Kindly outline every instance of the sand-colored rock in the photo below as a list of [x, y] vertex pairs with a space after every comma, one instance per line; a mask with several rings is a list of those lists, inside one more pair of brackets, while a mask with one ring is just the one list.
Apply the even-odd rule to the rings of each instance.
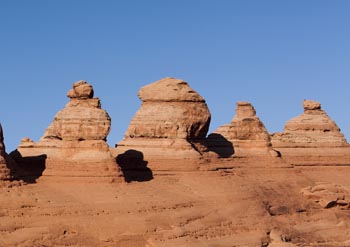
[[85, 81], [81, 80], [79, 81], [74, 83], [73, 85], [73, 89], [69, 90], [67, 94], [67, 97], [71, 98], [89, 99], [93, 98], [94, 92], [92, 85], [89, 84]]
[[321, 183], [314, 186], [309, 186], [301, 190], [302, 194], [307, 198], [319, 204], [321, 207], [326, 208], [338, 207], [349, 208], [350, 204], [350, 194], [348, 190], [343, 186], [336, 184]]
[[[20, 162], [20, 169], [27, 174], [26, 181], [40, 170], [43, 175], [36, 183], [18, 187], [0, 188], [0, 246], [65, 246], [172, 247], [185, 246], [192, 247], [231, 246], [250, 247], [285, 247], [306, 246], [315, 247], [338, 246], [350, 246], [350, 225], [349, 221], [350, 203], [350, 166], [346, 166], [346, 155], [350, 154], [348, 146], [289, 147], [304, 161], [309, 160], [314, 166], [295, 166], [287, 170], [273, 165], [275, 158], [266, 159], [271, 150], [270, 139], [265, 128], [257, 116], [251, 104], [244, 102], [238, 104], [236, 115], [230, 124], [220, 128], [208, 141], [219, 139], [221, 147], [230, 147], [238, 152], [213, 161], [203, 145], [210, 118], [205, 102], [182, 81], [167, 78], [161, 83], [149, 86], [140, 94], [144, 102], [132, 121], [124, 139], [112, 152], [118, 154], [116, 159], [129, 183], [118, 186], [114, 184], [96, 183], [99, 178], [116, 179], [118, 172], [115, 161], [105, 140], [110, 126], [107, 115], [103, 113], [98, 99], [91, 98], [93, 89], [84, 82], [77, 82], [69, 93], [70, 101], [46, 130], [40, 141], [36, 143], [29, 138], [23, 138], [17, 151], [11, 155]], [[303, 103], [306, 111], [320, 111], [320, 103], [308, 101]], [[320, 166], [322, 159], [329, 159], [330, 152], [336, 158], [337, 166]], [[0, 159], [5, 153], [2, 132], [0, 127]], [[208, 159], [206, 163], [201, 163], [199, 169], [194, 169], [200, 159]], [[283, 160], [288, 148], [281, 148]], [[295, 157], [290, 160], [287, 155], [286, 162], [295, 162]], [[78, 178], [83, 178], [83, 183], [77, 183]], [[90, 111], [82, 108], [97, 109]]]
[[[140, 89], [138, 95], [142, 102], [141, 106], [131, 121], [129, 126], [122, 141], [118, 143], [115, 153], [117, 155], [129, 150], [136, 150], [143, 153], [145, 159], [149, 162], [149, 166], [155, 169], [192, 169], [200, 161], [201, 155], [201, 150], [206, 148], [199, 143], [206, 137], [209, 126], [211, 116], [204, 99], [188, 85], [185, 81], [173, 78], [165, 78], [151, 84], [147, 85]], [[182, 168], [178, 160], [187, 160], [187, 164], [183, 164]]]
[[271, 155], [275, 156], [276, 155], [272, 149], [270, 137], [264, 125], [257, 115], [255, 110], [251, 103], [247, 102], [238, 102], [235, 115], [231, 122], [220, 127], [211, 134], [208, 138], [208, 144], [211, 150], [218, 152], [220, 154], [222, 153], [224, 157], [229, 157], [230, 155], [237, 156]]
[[321, 109], [321, 105], [319, 102], [311, 100], [303, 100], [304, 113], [288, 121], [286, 124], [283, 132], [275, 133], [271, 135], [272, 144], [274, 149], [278, 150], [286, 161], [295, 165], [350, 165], [350, 146], [348, 145], [344, 136], [335, 122], [329, 117], [325, 111]]
[[9, 181], [11, 177], [11, 172], [9, 168], [7, 163], [6, 156], [7, 156], [4, 143], [4, 139], [3, 132], [1, 124], [0, 125], [0, 187], [2, 181]]
[[304, 100], [303, 105], [304, 109], [304, 113], [288, 121], [285, 126], [283, 133], [276, 133], [272, 135], [272, 140], [273, 146], [277, 148], [282, 147], [288, 148], [309, 147], [342, 147], [347, 145], [347, 143], [344, 136], [335, 122], [329, 117], [325, 111], [321, 109], [321, 105], [319, 102], [310, 100]]
[[92, 86], [84, 81], [80, 81], [73, 84], [73, 88], [67, 94], [70, 100], [66, 107], [57, 113], [52, 123], [45, 132], [45, 133], [41, 141], [56, 139], [66, 141], [98, 140], [106, 140], [106, 138], [109, 133], [111, 124], [111, 120], [107, 112], [101, 108], [100, 100], [97, 98], [92, 98], [93, 94], [93, 90]]
[[22, 177], [54, 177], [102, 178], [108, 180], [117, 179], [121, 174], [115, 160], [110, 152], [106, 139], [109, 133], [111, 124], [111, 120], [107, 112], [101, 108], [100, 100], [97, 98], [93, 98], [93, 89], [91, 85], [84, 81], [80, 81], [73, 84], [73, 88], [67, 94], [70, 100], [66, 107], [57, 113], [53, 121], [46, 130], [42, 138], [36, 144], [30, 138], [23, 138], [17, 150], [11, 153], [12, 157], [21, 165], [22, 171]]

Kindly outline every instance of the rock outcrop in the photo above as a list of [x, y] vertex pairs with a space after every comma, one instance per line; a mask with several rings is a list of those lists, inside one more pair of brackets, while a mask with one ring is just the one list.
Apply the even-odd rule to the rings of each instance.
[[2, 181], [9, 181], [11, 177], [11, 173], [9, 168], [8, 167], [6, 157], [7, 155], [5, 149], [4, 141], [3, 132], [1, 124], [0, 125], [0, 186]]
[[214, 133], [209, 135], [208, 140], [208, 144], [211, 150], [226, 158], [232, 155], [236, 156], [265, 155], [276, 155], [272, 148], [270, 137], [264, 125], [258, 117], [254, 108], [250, 102], [237, 102], [236, 114], [230, 124], [226, 124], [218, 128]]
[[328, 116], [326, 112], [321, 109], [321, 105], [319, 102], [311, 100], [304, 100], [303, 105], [304, 109], [304, 113], [288, 121], [285, 126], [283, 133], [277, 133], [272, 135], [272, 142], [275, 147], [289, 147], [293, 148], [298, 147], [341, 147], [347, 144], [344, 136], [335, 122]]
[[165, 78], [151, 84], [147, 85], [140, 89], [138, 95], [142, 102], [141, 108], [136, 113], [130, 123], [123, 140], [116, 145], [115, 156], [119, 155], [129, 150], [135, 150], [142, 153], [152, 169], [161, 170], [191, 169], [198, 164], [201, 157], [201, 152], [206, 149], [201, 143], [205, 138], [209, 127], [211, 115], [204, 99], [188, 85], [185, 81], [173, 78]]
[[336, 123], [329, 117], [325, 111], [321, 109], [321, 105], [319, 102], [311, 100], [303, 100], [304, 113], [288, 121], [285, 126], [284, 131], [279, 133], [271, 134], [272, 144], [275, 149], [282, 153], [282, 156], [290, 162], [299, 165], [350, 165], [350, 150], [345, 138]]
[[21, 165], [23, 176], [34, 177], [42, 175], [51, 176], [91, 178], [105, 178], [113, 180], [120, 176], [120, 172], [106, 142], [107, 135], [109, 134], [111, 124], [111, 120], [107, 112], [102, 109], [99, 98], [93, 98], [94, 91], [91, 85], [84, 81], [79, 81], [73, 84], [73, 88], [67, 94], [70, 100], [66, 107], [57, 113], [53, 121], [46, 130], [42, 138], [36, 144], [30, 138], [24, 138], [16, 151], [11, 154], [14, 159]]

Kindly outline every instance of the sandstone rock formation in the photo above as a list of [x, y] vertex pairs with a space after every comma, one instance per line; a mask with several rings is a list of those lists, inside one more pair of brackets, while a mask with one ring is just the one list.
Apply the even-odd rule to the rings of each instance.
[[222, 156], [227, 157], [232, 155], [236, 156], [265, 155], [276, 155], [276, 153], [272, 150], [270, 137], [264, 125], [257, 116], [254, 108], [250, 102], [237, 102], [236, 114], [230, 124], [226, 124], [220, 127], [211, 134], [208, 138], [208, 144], [211, 150], [215, 151]]
[[17, 160], [21, 165], [22, 171], [26, 171], [23, 176], [39, 176], [42, 174], [48, 176], [77, 177], [91, 177], [114, 178], [118, 177], [120, 173], [115, 161], [110, 152], [109, 147], [106, 142], [106, 138], [110, 130], [111, 120], [107, 112], [102, 109], [99, 98], [93, 98], [93, 89], [91, 85], [84, 81], [79, 81], [73, 84], [73, 88], [67, 94], [70, 100], [66, 107], [57, 113], [53, 121], [46, 130], [42, 138], [36, 144], [28, 138], [24, 138], [16, 151], [12, 153], [13, 158]]
[[321, 105], [319, 102], [311, 100], [303, 100], [304, 113], [288, 121], [285, 126], [284, 131], [280, 133], [275, 133], [271, 135], [273, 148], [281, 152], [283, 157], [290, 162], [299, 165], [350, 165], [350, 150], [345, 138], [336, 123], [329, 117], [325, 111], [321, 109]]
[[304, 113], [288, 121], [285, 126], [284, 132], [272, 135], [272, 142], [275, 147], [340, 147], [347, 144], [344, 136], [335, 122], [328, 116], [326, 112], [321, 109], [321, 105], [319, 102], [311, 100], [304, 100], [303, 105], [304, 109]]
[[309, 186], [301, 190], [302, 194], [307, 198], [317, 203], [322, 207], [325, 208], [329, 208], [338, 206], [340, 207], [349, 208], [350, 202], [349, 198], [350, 194], [348, 190], [343, 186], [336, 184], [320, 183], [314, 186]]
[[[141, 88], [138, 95], [142, 102], [141, 108], [137, 112], [131, 121], [124, 138], [117, 146], [115, 153], [117, 155], [132, 149], [143, 153], [145, 160], [149, 161], [149, 166], [153, 169], [186, 169], [199, 162], [201, 155], [201, 151], [205, 150], [204, 146], [200, 144], [205, 137], [208, 130], [211, 116], [204, 99], [196, 92], [183, 80], [172, 78], [165, 78]], [[186, 159], [193, 160], [187, 164], [182, 164], [183, 168], [178, 162], [172, 163], [171, 160], [176, 161], [182, 160], [186, 163]]]
[[6, 155], [5, 149], [3, 133], [1, 123], [0, 125], [0, 182], [3, 181], [9, 181], [11, 176], [10, 174], [10, 170], [8, 167], [6, 159], [7, 153]]

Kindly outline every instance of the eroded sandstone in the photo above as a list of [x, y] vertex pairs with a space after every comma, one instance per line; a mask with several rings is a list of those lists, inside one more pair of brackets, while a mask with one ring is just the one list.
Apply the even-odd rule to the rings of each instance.
[[311, 100], [304, 100], [303, 103], [304, 113], [286, 122], [286, 124], [283, 132], [271, 134], [272, 144], [275, 149], [281, 152], [283, 157], [291, 163], [298, 165], [350, 165], [350, 148], [343, 134], [337, 125], [328, 115], [325, 111], [321, 109], [321, 105], [319, 102]]
[[0, 125], [0, 185], [1, 187], [1, 182], [5, 181], [9, 181], [11, 177], [11, 172], [8, 166], [6, 159], [7, 154], [6, 154], [4, 142], [3, 132], [1, 124]]
[[22, 177], [54, 176], [68, 177], [116, 179], [120, 176], [120, 172], [106, 142], [107, 135], [109, 134], [111, 124], [111, 120], [107, 112], [102, 109], [99, 98], [93, 98], [94, 91], [92, 86], [84, 81], [79, 81], [73, 84], [73, 88], [66, 94], [70, 99], [65, 108], [58, 112], [40, 140], [36, 144], [30, 138], [24, 138], [16, 151], [12, 152], [12, 156], [21, 166]]
[[209, 126], [211, 116], [204, 99], [188, 85], [188, 83], [182, 80], [173, 78], [165, 78], [151, 84], [147, 85], [140, 89], [138, 95], [142, 102], [141, 106], [131, 121], [129, 126], [122, 141], [118, 143], [115, 154], [118, 155], [129, 150], [135, 150], [143, 153], [145, 159], [149, 161], [149, 165], [154, 169], [191, 169], [198, 164], [201, 158], [201, 151], [206, 148], [200, 143], [206, 136]]
[[238, 102], [235, 115], [231, 122], [220, 127], [211, 134], [208, 138], [208, 142], [211, 150], [221, 153], [226, 157], [232, 156], [269, 155], [277, 156], [272, 149], [271, 140], [269, 135], [264, 125], [257, 115], [255, 110], [251, 103], [247, 102]]

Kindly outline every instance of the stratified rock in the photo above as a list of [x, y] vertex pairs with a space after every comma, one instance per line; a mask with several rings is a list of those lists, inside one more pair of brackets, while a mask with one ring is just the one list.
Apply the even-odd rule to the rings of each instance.
[[7, 154], [6, 153], [5, 149], [3, 133], [1, 123], [0, 125], [0, 182], [3, 181], [9, 181], [11, 177], [10, 173], [10, 169], [8, 167], [6, 159]]
[[92, 86], [84, 81], [80, 81], [73, 84], [73, 89], [70, 90], [67, 95], [71, 99], [64, 109], [57, 113], [52, 124], [48, 128], [43, 136], [42, 141], [46, 139], [57, 139], [65, 141], [100, 140], [106, 140], [106, 138], [109, 133], [111, 124], [111, 120], [107, 112], [101, 108], [100, 101], [98, 98], [92, 98], [93, 92]]
[[248, 102], [237, 102], [236, 114], [230, 124], [226, 124], [220, 127], [211, 134], [208, 138], [208, 142], [210, 149], [225, 157], [229, 157], [229, 154], [236, 156], [262, 155], [271, 154], [275, 155], [271, 147], [271, 142], [270, 137], [264, 125], [256, 115], [256, 112], [253, 106]]
[[109, 134], [111, 124], [111, 120], [107, 112], [101, 108], [100, 100], [97, 98], [93, 98], [93, 89], [91, 85], [84, 81], [80, 81], [73, 84], [73, 88], [67, 94], [70, 100], [66, 107], [57, 113], [53, 121], [47, 129], [39, 142], [35, 143], [30, 138], [23, 138], [21, 143], [16, 151], [11, 154], [14, 159], [21, 165], [23, 176], [31, 177], [48, 176], [104, 178], [108, 178], [113, 179], [120, 176], [120, 172], [106, 142], [107, 135]]
[[[201, 157], [201, 150], [205, 150], [204, 146], [200, 144], [204, 139], [208, 131], [210, 120], [210, 113], [204, 99], [188, 85], [185, 81], [173, 78], [165, 78], [141, 88], [138, 95], [142, 102], [141, 108], [137, 112], [131, 121], [124, 138], [117, 146], [115, 153], [117, 155], [130, 150], [136, 150], [143, 153], [145, 159], [149, 161], [149, 166], [153, 169], [193, 169], [193, 165], [197, 165]], [[186, 165], [186, 160], [190, 160]], [[177, 161], [182, 160], [181, 164]]]
[[321, 105], [319, 102], [310, 100], [304, 100], [303, 105], [304, 109], [304, 113], [288, 121], [285, 126], [283, 133], [277, 133], [272, 135], [272, 142], [274, 147], [288, 147], [292, 148], [299, 147], [341, 147], [347, 144], [344, 136], [335, 122], [328, 116], [326, 112], [321, 109]]
[[304, 100], [303, 105], [304, 109], [304, 113], [288, 121], [286, 124], [283, 132], [275, 133], [271, 135], [273, 148], [281, 152], [283, 157], [290, 162], [296, 165], [350, 165], [350, 150], [345, 138], [336, 123], [329, 117], [325, 111], [321, 109], [321, 105], [319, 102], [311, 100]]

